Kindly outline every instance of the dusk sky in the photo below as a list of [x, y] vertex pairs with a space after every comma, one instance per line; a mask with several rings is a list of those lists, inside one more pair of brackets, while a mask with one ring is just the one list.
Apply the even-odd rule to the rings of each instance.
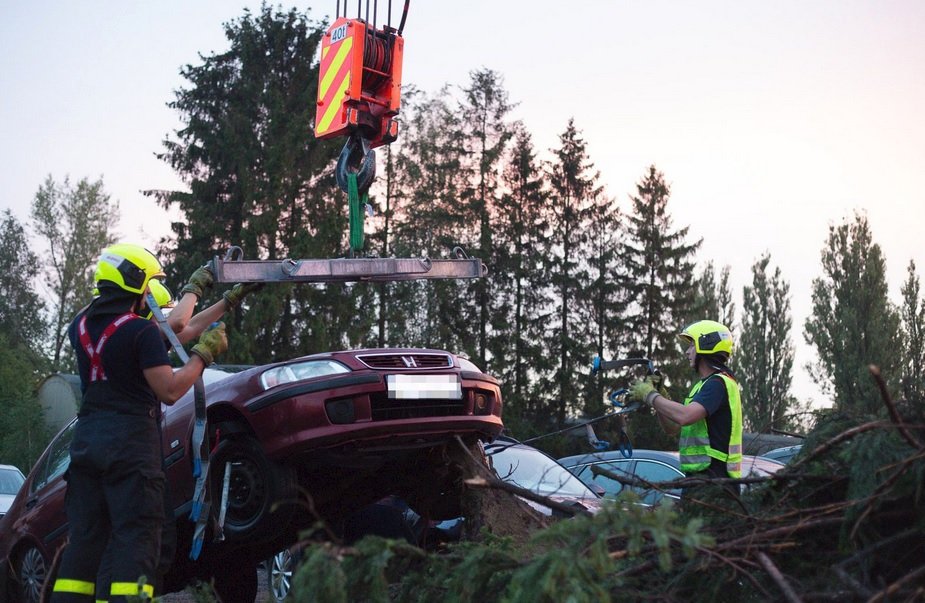
[[[922, 242], [925, 213], [925, 1], [726, 1], [446, 2], [412, 0], [405, 31], [404, 81], [432, 93], [444, 84], [465, 86], [470, 71], [485, 67], [502, 73], [517, 118], [523, 119], [541, 153], [555, 146], [570, 117], [576, 120], [607, 192], [627, 207], [636, 183], [653, 163], [673, 187], [669, 206], [676, 227], [690, 226], [690, 237], [705, 239], [698, 259], [730, 267], [740, 313], [742, 285], [750, 283], [752, 263], [766, 251], [791, 286], [795, 347], [794, 394], [826, 403], [801, 366], [815, 356], [803, 340], [803, 325], [809, 312], [811, 279], [821, 275], [820, 256], [829, 227], [864, 211], [886, 258], [891, 298], [897, 303], [910, 259], [925, 270], [925, 246]], [[46, 176], [99, 179], [121, 208], [120, 236], [149, 245], [168, 232], [169, 215], [139, 193], [144, 189], [182, 186], [170, 168], [155, 158], [163, 139], [179, 125], [178, 115], [166, 106], [183, 82], [179, 67], [227, 47], [222, 24], [261, 4], [231, 0], [138, 2], [0, 1], [0, 205], [27, 222], [31, 200]], [[296, 4], [319, 20], [333, 17], [336, 0]], [[396, 21], [402, 1], [392, 2]]]

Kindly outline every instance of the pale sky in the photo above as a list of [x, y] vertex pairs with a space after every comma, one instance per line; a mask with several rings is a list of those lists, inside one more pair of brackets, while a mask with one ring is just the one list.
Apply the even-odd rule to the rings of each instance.
[[[524, 120], [540, 152], [554, 147], [570, 116], [582, 132], [607, 192], [626, 205], [646, 167], [654, 163], [673, 187], [669, 206], [677, 227], [689, 226], [691, 237], [705, 239], [698, 259], [730, 266], [739, 311], [742, 285], [751, 282], [750, 265], [766, 250], [791, 286], [796, 356], [793, 393], [825, 403], [801, 366], [815, 357], [803, 340], [803, 325], [809, 312], [811, 279], [821, 275], [819, 259], [830, 226], [864, 210], [886, 258], [891, 297], [897, 303], [910, 258], [925, 271], [925, 246], [921, 241], [925, 211], [925, 3], [918, 0], [633, 1], [515, 2], [412, 0], [405, 31], [404, 80], [432, 93], [445, 83], [464, 87], [472, 70], [486, 67], [502, 73], [517, 117]], [[95, 1], [0, 0], [0, 204], [26, 222], [33, 196], [48, 173], [58, 180], [102, 177], [107, 191], [121, 203], [123, 238], [149, 244], [169, 231], [169, 215], [139, 193], [142, 189], [180, 186], [170, 167], [154, 158], [165, 136], [178, 126], [177, 114], [166, 106], [181, 85], [179, 67], [228, 46], [221, 25], [260, 3], [229, 0]], [[317, 19], [332, 17], [337, 1], [298, 3]], [[403, 0], [393, 0], [394, 23]]]

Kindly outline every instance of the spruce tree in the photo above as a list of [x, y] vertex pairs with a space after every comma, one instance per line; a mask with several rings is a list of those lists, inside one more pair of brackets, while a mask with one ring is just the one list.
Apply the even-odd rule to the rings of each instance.
[[735, 344], [736, 375], [743, 390], [743, 418], [747, 431], [768, 432], [773, 428], [785, 429], [794, 423], [786, 415], [796, 407], [791, 391], [794, 350], [791, 338], [792, 319], [790, 309], [789, 284], [783, 280], [779, 266], [769, 273], [770, 255], [766, 254], [752, 265], [752, 284], [743, 288], [743, 308], [742, 325]]
[[538, 376], [547, 373], [552, 366], [543, 344], [543, 334], [548, 315], [548, 284], [543, 278], [541, 267], [544, 260], [543, 243], [545, 227], [544, 212], [547, 196], [544, 186], [544, 174], [537, 160], [530, 133], [520, 124], [515, 124], [516, 132], [513, 144], [504, 166], [502, 177], [506, 191], [499, 200], [495, 237], [497, 253], [495, 264], [490, 268], [496, 272], [492, 293], [506, 310], [493, 320], [490, 346], [496, 372], [505, 385], [505, 397], [506, 415], [535, 415], [538, 411], [536, 385]]
[[629, 300], [625, 323], [629, 348], [637, 350], [656, 363], [665, 375], [669, 386], [680, 387], [687, 383], [689, 372], [686, 362], [678, 350], [677, 336], [689, 316], [695, 300], [695, 265], [693, 257], [701, 244], [701, 240], [688, 242], [689, 227], [675, 229], [668, 207], [670, 188], [663, 174], [652, 164], [637, 186], [637, 193], [631, 198], [632, 210], [627, 217], [627, 227], [621, 248], [620, 256], [625, 272], [623, 285]]
[[[501, 161], [513, 133], [508, 115], [512, 107], [500, 73], [484, 68], [470, 73], [470, 83], [463, 91], [463, 99], [458, 109], [462, 131], [462, 142], [465, 150], [461, 167], [467, 181], [461, 193], [462, 203], [471, 215], [469, 223], [477, 226], [477, 243], [469, 251], [470, 255], [479, 258], [492, 269], [497, 263], [497, 249], [494, 241], [500, 191]], [[475, 303], [462, 305], [460, 309], [473, 310], [468, 322], [477, 335], [474, 361], [484, 370], [493, 372], [501, 369], [502, 360], [491, 357], [489, 346], [491, 323], [503, 324], [506, 320], [507, 307], [497, 303], [491, 292], [508, 276], [496, 270], [490, 270], [486, 278], [475, 279], [468, 284], [466, 299], [471, 299]]]
[[735, 305], [729, 282], [731, 267], [725, 264], [717, 277], [713, 261], [708, 261], [695, 280], [694, 287], [695, 292], [693, 306], [682, 322], [686, 325], [699, 320], [707, 319], [717, 321], [732, 329], [735, 322]]
[[4, 291], [0, 298], [0, 333], [4, 333], [8, 345], [25, 348], [33, 362], [44, 360], [43, 351], [47, 346], [48, 325], [45, 318], [46, 304], [40, 295], [35, 291], [33, 280], [36, 268], [39, 264], [38, 256], [33, 252], [25, 228], [8, 208], [2, 212], [0, 223], [0, 291]]
[[[343, 139], [324, 141], [313, 136], [318, 76], [317, 53], [324, 27], [296, 9], [283, 12], [264, 5], [254, 15], [250, 11], [225, 25], [225, 34], [230, 46], [227, 51], [201, 57], [201, 64], [185, 66], [180, 72], [187, 82], [169, 105], [179, 113], [184, 125], [165, 141], [165, 152], [159, 156], [176, 170], [188, 187], [188, 191], [151, 191], [164, 207], [181, 210], [185, 220], [173, 223], [173, 238], [162, 242], [162, 249], [174, 259], [166, 268], [171, 281], [178, 287], [192, 270], [233, 245], [242, 247], [246, 259], [301, 259], [342, 257], [346, 253], [347, 197], [334, 185], [333, 168]], [[262, 362], [340, 347], [360, 341], [370, 331], [371, 315], [357, 308], [357, 289], [350, 284], [300, 285], [270, 284], [246, 300], [246, 311], [228, 318], [230, 350], [223, 358], [230, 362]], [[224, 288], [217, 286], [212, 295], [217, 298]]]
[[549, 201], [544, 216], [548, 225], [547, 254], [545, 273], [550, 284], [554, 311], [547, 332], [547, 347], [551, 356], [556, 359], [556, 366], [549, 389], [557, 397], [552, 401], [553, 413], [558, 425], [563, 425], [568, 410], [582, 407], [578, 402], [583, 389], [583, 380], [588, 372], [593, 347], [588, 338], [589, 333], [578, 309], [582, 303], [590, 282], [587, 262], [589, 245], [591, 212], [594, 198], [601, 193], [597, 181], [599, 176], [589, 158], [586, 143], [571, 118], [565, 130], [559, 137], [559, 146], [553, 150], [554, 158], [549, 167], [548, 180], [550, 187]]
[[879, 391], [869, 374], [868, 365], [878, 365], [891, 390], [895, 391], [900, 371], [899, 313], [889, 301], [884, 259], [879, 245], [875, 243], [865, 215], [856, 213], [853, 220], [831, 227], [821, 258], [823, 275], [812, 281], [812, 312], [805, 324], [805, 341], [816, 349], [819, 361], [806, 365], [812, 378], [828, 394], [833, 396], [836, 408], [848, 411], [871, 413], [882, 407]]
[[903, 301], [901, 310], [903, 333], [903, 349], [902, 394], [907, 400], [921, 402], [925, 399], [925, 305], [922, 301], [919, 278], [914, 261], [910, 261], [908, 268], [908, 276], [901, 290]]

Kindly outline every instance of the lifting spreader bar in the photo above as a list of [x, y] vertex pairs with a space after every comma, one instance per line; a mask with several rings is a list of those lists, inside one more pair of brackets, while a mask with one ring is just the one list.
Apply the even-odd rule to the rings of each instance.
[[457, 259], [404, 258], [356, 258], [285, 260], [242, 260], [239, 248], [231, 247], [223, 258], [216, 256], [211, 263], [211, 268], [217, 283], [258, 282], [346, 282], [369, 281], [396, 281], [426, 279], [463, 279], [485, 277], [488, 268], [478, 259], [470, 258], [459, 248], [454, 249]]

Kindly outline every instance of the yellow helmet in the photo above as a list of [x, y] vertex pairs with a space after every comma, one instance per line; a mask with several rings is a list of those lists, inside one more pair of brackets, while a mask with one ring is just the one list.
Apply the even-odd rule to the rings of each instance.
[[720, 352], [724, 352], [731, 357], [733, 350], [733, 340], [730, 330], [721, 323], [709, 320], [703, 320], [694, 323], [685, 328], [678, 336], [687, 343], [694, 343], [696, 354], [712, 354]]
[[137, 294], [143, 294], [152, 278], [160, 278], [165, 276], [160, 263], [152, 252], [138, 245], [125, 243], [120, 243], [108, 247], [103, 250], [98, 261], [94, 278], [97, 288], [104, 282], [113, 284], [123, 290]]

